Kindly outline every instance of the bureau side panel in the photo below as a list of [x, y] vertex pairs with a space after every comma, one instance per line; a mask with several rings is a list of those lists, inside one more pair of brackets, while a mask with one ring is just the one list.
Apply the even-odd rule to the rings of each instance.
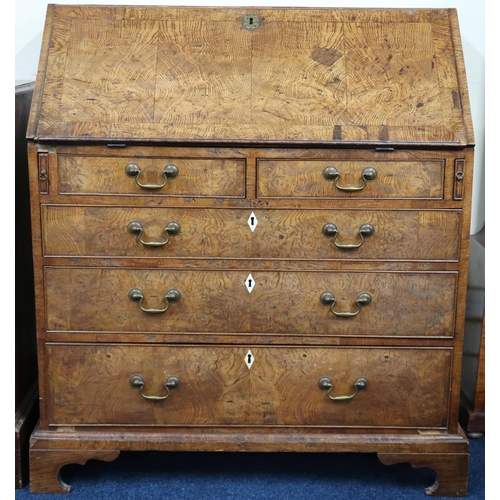
[[460, 237], [461, 241], [460, 250], [459, 275], [457, 294], [455, 328], [455, 338], [454, 342], [455, 348], [452, 369], [452, 378], [450, 406], [450, 432], [457, 432], [459, 426], [458, 422], [460, 399], [461, 377], [461, 371], [465, 322], [468, 270], [470, 250], [470, 229], [473, 173], [474, 163], [474, 153], [473, 148], [469, 148], [464, 151], [463, 178], [457, 178], [455, 182], [456, 184], [464, 183], [459, 188], [463, 191], [462, 212], [462, 217], [463, 221], [460, 231]]
[[[37, 341], [38, 371], [38, 379], [40, 399], [40, 420], [43, 426], [46, 422], [46, 401], [44, 396], [46, 393], [46, 387], [45, 352], [43, 339], [45, 331], [45, 294], [43, 264], [42, 235], [42, 231], [40, 217], [40, 198], [42, 198], [39, 175], [41, 158], [37, 146], [29, 142], [28, 147], [29, 181], [30, 187], [31, 230], [34, 273], [35, 306]], [[47, 169], [50, 169], [47, 162]]]

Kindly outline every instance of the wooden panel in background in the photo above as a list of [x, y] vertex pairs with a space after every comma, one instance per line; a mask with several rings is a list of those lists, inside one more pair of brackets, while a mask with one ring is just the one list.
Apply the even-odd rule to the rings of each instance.
[[16, 85], [15, 94], [15, 272], [16, 276], [15, 289], [15, 482], [16, 489], [21, 488], [27, 483], [29, 477], [28, 460], [29, 437], [38, 419], [38, 385], [36, 339], [36, 319], [35, 315], [31, 224], [29, 194], [28, 165], [26, 137], [26, 131], [34, 84], [30, 83]]

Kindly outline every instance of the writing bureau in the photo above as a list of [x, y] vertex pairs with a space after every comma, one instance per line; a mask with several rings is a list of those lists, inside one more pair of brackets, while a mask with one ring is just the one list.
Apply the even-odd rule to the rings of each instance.
[[467, 492], [468, 442], [458, 424], [474, 142], [456, 10], [188, 8], [49, 5], [28, 131], [40, 390], [40, 422], [30, 441], [31, 492], [68, 492], [58, 475], [62, 465], [94, 459], [114, 460], [122, 450], [376, 452], [384, 464], [405, 462], [437, 471], [437, 481], [426, 493], [462, 497]]

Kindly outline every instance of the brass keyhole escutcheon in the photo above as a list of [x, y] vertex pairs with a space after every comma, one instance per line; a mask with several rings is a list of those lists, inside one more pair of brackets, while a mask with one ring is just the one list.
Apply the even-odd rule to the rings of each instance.
[[248, 13], [250, 14], [246, 14], [243, 18], [242, 25], [244, 29], [250, 30], [254, 30], [260, 27], [260, 18], [257, 14], [253, 13]]

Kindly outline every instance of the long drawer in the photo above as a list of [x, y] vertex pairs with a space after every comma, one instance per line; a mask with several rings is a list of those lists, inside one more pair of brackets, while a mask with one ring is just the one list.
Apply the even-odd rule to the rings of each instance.
[[45, 256], [80, 256], [210, 258], [214, 257], [359, 260], [403, 260], [454, 261], [458, 260], [461, 212], [457, 210], [376, 210], [253, 210], [158, 208], [43, 205], [42, 209], [43, 247]]
[[452, 356], [452, 349], [369, 348], [307, 348], [214, 346], [209, 349], [201, 347], [133, 345], [46, 344], [48, 380], [49, 423], [59, 425], [83, 425], [114, 424], [200, 426], [235, 425], [264, 426], [268, 425], [368, 427], [446, 427], [449, 391], [449, 372]]
[[274, 272], [171, 270], [165, 269], [79, 268], [45, 268], [47, 316], [47, 329], [51, 331], [167, 332], [278, 333], [285, 335], [347, 335], [385, 337], [400, 336], [454, 336], [454, 308], [457, 290], [457, 272], [410, 273], [406, 272]]

